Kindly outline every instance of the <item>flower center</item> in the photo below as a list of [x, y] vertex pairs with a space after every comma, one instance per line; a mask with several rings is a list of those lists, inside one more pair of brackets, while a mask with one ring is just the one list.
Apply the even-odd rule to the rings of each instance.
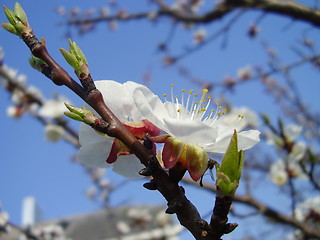
[[[216, 107], [215, 109], [210, 109], [212, 99], [209, 95], [207, 97], [208, 89], [203, 89], [201, 96], [193, 93], [195, 91], [191, 88], [188, 92], [184, 89], [181, 90], [181, 97], [174, 94], [174, 83], [171, 86], [171, 101], [170, 108], [171, 117], [184, 120], [188, 119], [198, 121], [203, 121], [207, 123], [207, 124], [211, 126], [215, 123], [218, 118], [222, 118], [227, 112], [227, 109], [222, 106], [218, 103], [215, 103]], [[163, 94], [165, 102], [169, 102], [167, 98], [167, 94]], [[238, 115], [238, 119], [242, 119], [243, 117], [242, 115]]]

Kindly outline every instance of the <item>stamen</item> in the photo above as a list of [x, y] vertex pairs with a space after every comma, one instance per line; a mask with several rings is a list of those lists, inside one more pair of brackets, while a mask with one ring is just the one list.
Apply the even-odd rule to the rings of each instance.
[[181, 103], [183, 107], [184, 105], [184, 101], [185, 103], [184, 99], [184, 95], [186, 91], [187, 90], [183, 89], [182, 90]]
[[172, 84], [171, 84], [171, 99], [173, 104], [174, 102], [174, 94], [173, 87], [176, 85]]
[[186, 104], [186, 110], [189, 110], [189, 105], [190, 97], [193, 92], [193, 89], [190, 89], [188, 93], [188, 96]]
[[164, 100], [167, 101], [167, 94], [163, 94]]
[[[201, 104], [205, 98], [206, 94], [208, 93], [208, 89], [203, 89], [203, 92], [200, 100]], [[198, 109], [197, 110], [199, 111], [201, 106], [199, 105], [198, 104]]]
[[[178, 119], [183, 119], [188, 117], [191, 120], [206, 121], [206, 124], [213, 125], [219, 117], [222, 117], [227, 114], [227, 110], [223, 106], [216, 102], [216, 110], [212, 109], [210, 113], [207, 112], [212, 101], [212, 97], [206, 94], [210, 91], [207, 89], [203, 89], [201, 97], [198, 101], [198, 94], [193, 94], [194, 90], [191, 88], [188, 92], [185, 88], [181, 90], [181, 99], [179, 95], [174, 95], [174, 90], [175, 84], [171, 84], [171, 100], [174, 105], [174, 112], [176, 112], [175, 117]], [[165, 101], [167, 101], [167, 94], [163, 94]], [[238, 118], [239, 119], [243, 118], [243, 116], [239, 115]], [[186, 99], [185, 94], [188, 93], [188, 97]], [[192, 101], [191, 98], [192, 94], [193, 96]]]
[[175, 98], [176, 102], [175, 100], [176, 104], [177, 118], [179, 119], [180, 118], [180, 114], [178, 113], [181, 112], [177, 110], [179, 110], [179, 102], [178, 95], [176, 95]]

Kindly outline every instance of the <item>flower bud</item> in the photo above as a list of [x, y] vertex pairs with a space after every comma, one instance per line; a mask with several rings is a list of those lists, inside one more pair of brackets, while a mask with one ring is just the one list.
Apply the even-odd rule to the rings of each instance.
[[227, 150], [223, 158], [221, 165], [217, 169], [217, 179], [216, 184], [219, 189], [226, 195], [233, 195], [235, 192], [238, 186], [241, 175], [244, 159], [244, 155], [242, 150], [238, 152], [238, 143], [237, 134], [235, 130]]

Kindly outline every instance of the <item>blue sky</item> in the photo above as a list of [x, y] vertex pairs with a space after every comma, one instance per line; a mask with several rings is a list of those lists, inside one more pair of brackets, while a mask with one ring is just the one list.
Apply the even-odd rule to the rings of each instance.
[[[17, 121], [6, 116], [6, 109], [10, 104], [9, 94], [0, 89], [1, 156], [0, 179], [0, 200], [4, 209], [9, 212], [13, 222], [20, 223], [21, 202], [24, 197], [31, 195], [37, 199], [42, 209], [44, 220], [91, 211], [100, 207], [85, 197], [85, 191], [92, 183], [81, 167], [71, 161], [76, 151], [74, 147], [61, 141], [55, 144], [45, 141], [42, 125], [27, 114]], [[141, 82], [146, 71], [151, 71], [152, 76], [150, 88], [160, 95], [170, 92], [170, 84], [175, 82], [177, 89], [197, 88], [179, 75], [176, 67], [162, 67], [161, 58], [156, 48], [157, 44], [165, 40], [170, 30], [170, 20], [164, 19], [155, 24], [143, 20], [121, 24], [116, 32], [110, 32], [105, 24], [101, 24], [92, 32], [81, 37], [74, 32], [72, 40], [77, 42], [87, 57], [92, 75], [95, 80], [104, 79], [112, 79], [120, 82], [131, 81]], [[291, 51], [295, 43], [302, 40], [301, 33], [304, 29], [305, 35], [319, 41], [319, 30], [310, 30], [310, 25], [298, 23], [288, 27], [290, 20], [273, 15], [265, 18], [261, 24], [261, 32], [256, 40], [248, 39], [246, 32], [249, 24], [258, 16], [256, 12], [242, 16], [233, 26], [227, 37], [227, 48], [221, 49], [222, 37], [182, 60], [181, 64], [189, 68], [194, 75], [212, 82], [217, 82], [227, 75], [235, 76], [238, 69], [252, 63], [256, 65], [264, 64], [268, 58], [262, 49], [260, 41], [265, 40], [279, 52], [284, 63], [290, 63], [299, 58]], [[63, 19], [52, 10], [61, 4], [67, 8], [78, 6], [82, 9], [101, 6], [101, 1], [95, 0], [89, 1], [61, 0], [51, 1], [35, 0], [31, 1], [21, 0], [20, 2], [28, 15], [29, 21], [37, 36], [46, 38], [49, 51], [56, 60], [72, 74], [71, 70], [58, 52], [60, 47], [68, 48], [68, 42], [64, 36], [67, 26], [57, 26]], [[0, 44], [5, 52], [5, 63], [28, 76], [28, 84], [38, 86], [49, 100], [55, 92], [64, 95], [75, 105], [81, 106], [81, 101], [67, 89], [55, 86], [39, 73], [31, 69], [27, 61], [30, 55], [29, 51], [21, 40], [1, 29], [0, 34]], [[235, 95], [226, 94], [236, 106], [246, 105], [258, 112], [270, 114], [273, 119], [282, 114], [273, 99], [267, 96], [264, 89], [259, 82], [245, 84], [238, 88]], [[133, 203], [154, 204], [165, 204], [159, 193], [148, 191], [142, 188], [142, 182], [133, 181], [114, 193], [112, 203], [116, 205], [129, 200]], [[298, 88], [311, 109], [319, 111], [318, 106], [320, 83], [315, 71], [309, 67], [293, 70], [297, 80]], [[192, 35], [193, 31], [178, 28], [170, 47], [174, 53], [180, 54], [186, 46], [193, 46]], [[199, 199], [199, 192], [190, 187], [191, 198], [204, 214], [210, 209], [214, 194], [203, 193]], [[147, 1], [124, 1], [119, 1], [133, 12], [143, 9]], [[215, 24], [206, 26], [209, 35], [217, 31], [228, 19], [224, 19]], [[115, 182], [121, 182], [123, 179], [108, 171], [107, 175]], [[2, 4], [12, 9], [15, 1], [3, 0]], [[0, 12], [0, 22], [6, 22], [4, 14]], [[78, 128], [78, 123], [73, 123], [74, 128]]]

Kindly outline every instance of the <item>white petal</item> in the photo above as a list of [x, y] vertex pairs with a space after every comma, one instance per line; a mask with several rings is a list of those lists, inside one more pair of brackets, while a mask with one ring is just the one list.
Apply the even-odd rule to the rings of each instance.
[[96, 86], [101, 92], [103, 96], [104, 100], [106, 104], [117, 117], [122, 121], [127, 121], [130, 116], [129, 117], [129, 113], [125, 110], [132, 108], [134, 105], [132, 98], [128, 93], [124, 87], [123, 84], [110, 80], [102, 80], [100, 81], [95, 81]]
[[259, 134], [260, 136], [260, 131], [256, 130], [247, 130], [249, 131], [244, 131], [239, 133], [238, 136], [238, 149], [241, 150], [246, 150], [252, 147], [257, 144], [260, 140]]
[[[260, 141], [259, 134], [261, 133], [257, 130], [248, 130], [250, 131], [245, 131], [238, 133], [238, 149], [241, 150], [246, 150], [252, 147]], [[209, 151], [207, 152], [225, 153], [230, 142], [230, 141], [232, 134], [230, 134], [230, 135], [218, 140], [214, 143], [212, 144], [208, 144], [203, 146], [204, 150]]]
[[59, 98], [61, 99], [53, 100], [49, 100], [45, 101], [44, 105], [40, 108], [39, 113], [40, 116], [53, 118], [57, 118], [63, 116], [64, 111], [65, 111], [69, 110], [65, 107], [64, 102], [67, 102], [67, 100], [63, 98]]
[[134, 101], [142, 116], [154, 124], [159, 128], [165, 131], [166, 131], [166, 129], [162, 119], [169, 116], [166, 110], [166, 109], [160, 99], [147, 88], [143, 86], [138, 87], [140, 88], [135, 89], [133, 96]]
[[111, 147], [113, 143], [113, 138], [106, 138], [106, 141], [92, 144], [87, 144], [81, 147], [79, 151], [78, 152], [78, 160], [86, 165], [90, 167], [102, 168], [106, 168], [111, 166], [110, 164], [106, 163], [106, 160], [109, 155]]
[[296, 143], [295, 143], [289, 155], [291, 157], [296, 161], [297, 161], [301, 160], [304, 156], [307, 149], [307, 145], [303, 142], [298, 142]]
[[215, 141], [217, 137], [217, 129], [209, 126], [200, 121], [188, 120], [182, 120], [170, 118], [164, 119], [164, 121], [166, 125], [167, 130], [168, 128], [168, 133], [178, 138], [182, 141], [186, 143], [190, 143], [198, 145], [206, 144], [210, 143], [215, 142]]
[[284, 131], [284, 135], [288, 138], [289, 141], [292, 141], [299, 137], [299, 134], [300, 136], [302, 130], [302, 126], [300, 126], [293, 124], [289, 124], [291, 125], [285, 125], [283, 131]]
[[82, 123], [80, 124], [79, 137], [80, 145], [83, 146], [90, 144], [93, 144], [101, 142], [105, 142], [107, 137], [109, 136], [104, 136], [99, 134], [95, 131], [89, 126], [86, 124]]
[[137, 173], [146, 166], [140, 163], [140, 160], [132, 154], [130, 155], [125, 155], [119, 156], [115, 163], [113, 163], [113, 171], [125, 177], [132, 178], [140, 178], [143, 177]]

